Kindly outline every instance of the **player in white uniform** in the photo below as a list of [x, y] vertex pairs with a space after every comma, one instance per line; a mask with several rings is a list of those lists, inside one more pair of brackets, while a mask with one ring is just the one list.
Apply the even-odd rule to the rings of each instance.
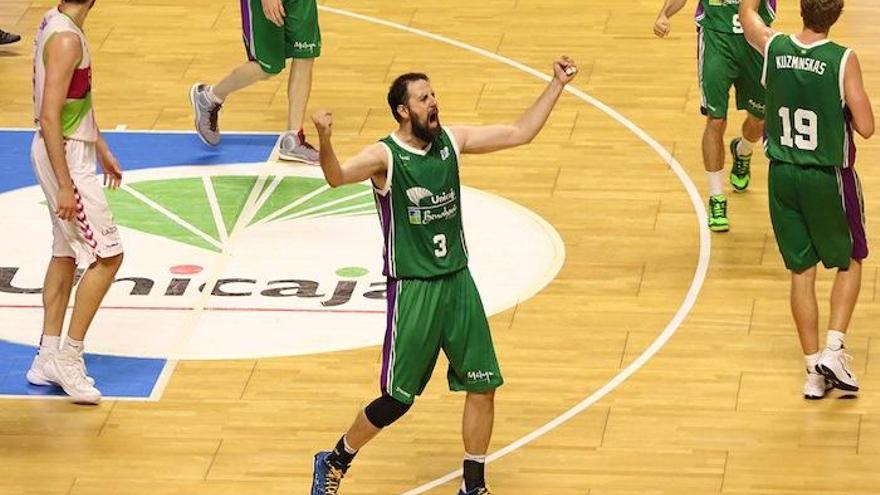
[[[121, 263], [123, 250], [117, 229], [96, 173], [96, 166], [100, 165], [104, 172], [104, 185], [115, 188], [121, 183], [121, 169], [97, 127], [92, 105], [90, 53], [82, 27], [95, 0], [62, 0], [59, 5], [46, 13], [41, 22], [35, 40], [34, 63], [34, 96], [36, 133], [32, 144], [31, 157], [36, 177], [47, 198], [53, 233], [52, 255], [43, 286], [44, 322], [40, 348], [27, 375], [27, 380], [34, 385], [58, 384], [75, 402], [98, 403], [102, 395], [86, 372], [83, 357], [83, 341], [94, 316]], [[89, 266], [79, 283], [66, 339], [61, 346], [61, 333], [78, 263]]]

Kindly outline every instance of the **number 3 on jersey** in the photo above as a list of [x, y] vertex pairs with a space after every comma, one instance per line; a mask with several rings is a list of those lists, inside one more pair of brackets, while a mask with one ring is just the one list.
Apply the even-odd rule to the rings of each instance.
[[[816, 113], [812, 111], [803, 109], [796, 109], [794, 113], [794, 126], [792, 126], [792, 112], [788, 107], [780, 107], [778, 114], [782, 121], [782, 134], [780, 140], [782, 145], [791, 148], [795, 148], [807, 151], [815, 151], [818, 147], [818, 117]], [[792, 127], [794, 127], [796, 135], [792, 136]]]
[[734, 14], [732, 18], [732, 27], [733, 33], [739, 34], [743, 34], [744, 30], [741, 23], [739, 14]]
[[445, 257], [447, 253], [447, 239], [445, 234], [438, 234], [433, 237], [433, 241], [436, 247], [437, 247], [434, 251], [435, 256], [439, 258]]

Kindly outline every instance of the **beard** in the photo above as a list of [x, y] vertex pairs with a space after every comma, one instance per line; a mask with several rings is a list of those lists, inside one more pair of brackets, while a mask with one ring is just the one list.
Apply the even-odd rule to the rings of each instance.
[[415, 137], [427, 143], [431, 143], [440, 134], [441, 128], [438, 115], [437, 120], [437, 125], [435, 129], [429, 129], [427, 116], [424, 121], [412, 120], [411, 122], [412, 132]]

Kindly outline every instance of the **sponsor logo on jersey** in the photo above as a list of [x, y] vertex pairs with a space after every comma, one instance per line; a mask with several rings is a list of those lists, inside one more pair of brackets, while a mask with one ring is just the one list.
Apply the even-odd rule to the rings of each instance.
[[440, 153], [441, 159], [445, 161], [449, 158], [450, 154], [450, 152], [448, 146], [444, 146]]
[[472, 383], [483, 382], [490, 383], [492, 378], [496, 373], [489, 371], [475, 370], [477, 371], [468, 371], [467, 373], [468, 381]]
[[[407, 198], [416, 206], [408, 206], [407, 213], [409, 223], [413, 225], [426, 225], [439, 220], [445, 220], [453, 218], [457, 215], [459, 208], [456, 203], [457, 195], [454, 187], [440, 194], [435, 194], [423, 187], [417, 186], [407, 189]], [[423, 199], [430, 198], [430, 204], [423, 205]]]
[[299, 41], [294, 42], [294, 48], [298, 50], [305, 50], [311, 52], [315, 51], [317, 47], [317, 43], [307, 43]]
[[753, 109], [760, 112], [764, 113], [766, 108], [765, 104], [763, 104], [752, 99], [749, 99], [748, 102], [749, 106]]

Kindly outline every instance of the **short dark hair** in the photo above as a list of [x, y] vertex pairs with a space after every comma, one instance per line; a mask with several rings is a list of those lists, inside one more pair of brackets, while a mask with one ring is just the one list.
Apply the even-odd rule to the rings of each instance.
[[387, 100], [393, 116], [397, 122], [401, 122], [402, 118], [397, 109], [398, 106], [407, 102], [408, 98], [408, 83], [422, 80], [429, 81], [428, 75], [421, 73], [416, 73], [412, 72], [401, 75], [396, 78], [390, 87], [387, 96]]
[[827, 33], [840, 17], [844, 6], [844, 0], [801, 0], [801, 15], [805, 27], [817, 33]]

